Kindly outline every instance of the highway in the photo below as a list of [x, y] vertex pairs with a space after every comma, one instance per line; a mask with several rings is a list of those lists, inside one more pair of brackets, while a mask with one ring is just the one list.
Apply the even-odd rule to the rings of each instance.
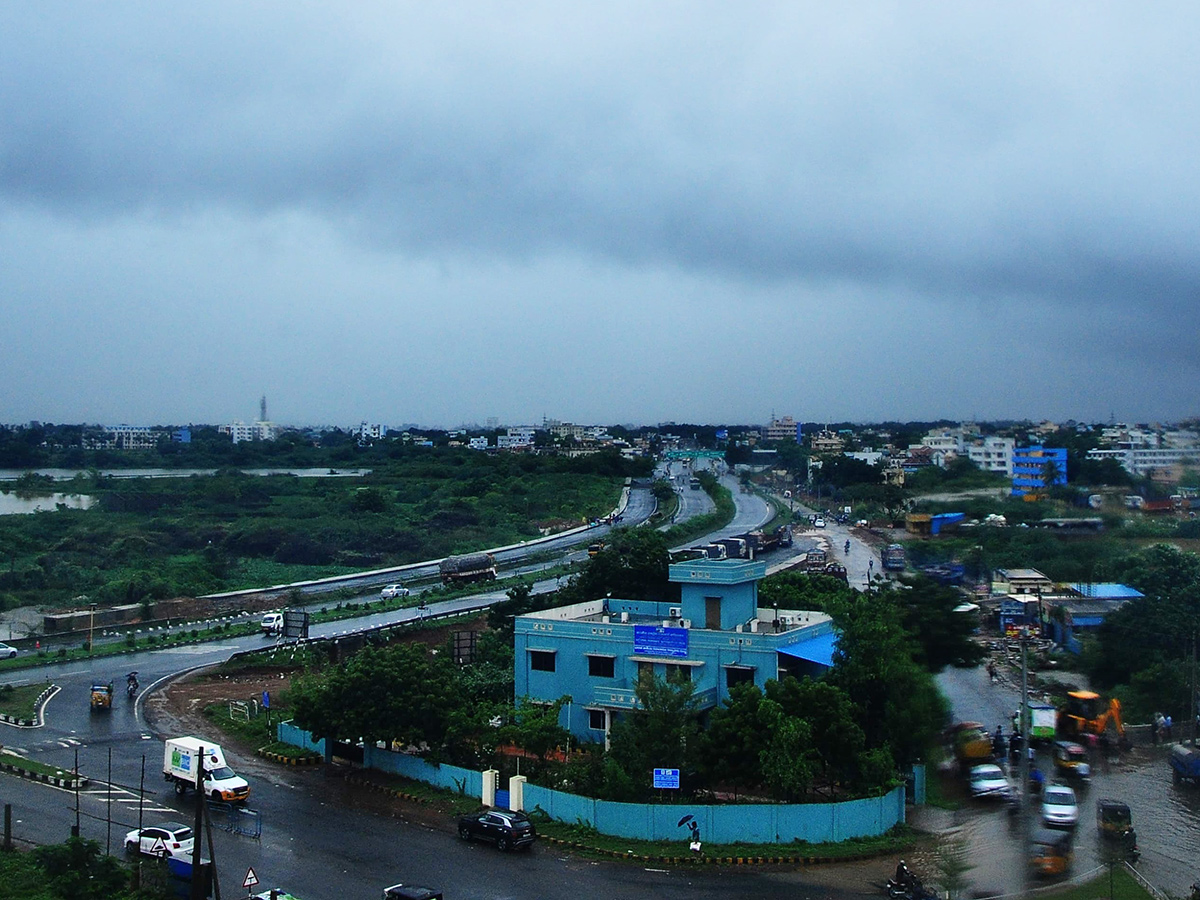
[[[451, 830], [397, 819], [370, 796], [323, 771], [286, 768], [230, 751], [230, 763], [253, 784], [252, 807], [263, 815], [261, 841], [216, 830], [214, 836], [225, 896], [235, 896], [247, 867], [254, 867], [263, 887], [283, 886], [310, 900], [378, 897], [381, 885], [402, 881], [442, 886], [452, 898], [681, 898], [775, 898], [859, 896], [859, 891], [832, 891], [809, 884], [797, 872], [715, 869], [666, 871], [620, 863], [603, 864], [577, 858], [541, 843], [528, 855], [504, 855], [483, 844], [462, 845]], [[144, 698], [179, 673], [222, 662], [235, 652], [274, 645], [258, 635], [15, 672], [5, 682], [48, 681], [62, 688], [45, 708], [45, 726], [25, 729], [0, 725], [0, 741], [14, 752], [68, 769], [76, 763], [92, 781], [79, 797], [82, 834], [118, 851], [124, 833], [137, 824], [143, 761], [147, 794], [142, 801], [146, 823], [164, 819], [191, 821], [190, 797], [181, 800], [161, 778], [162, 737], [147, 718]], [[14, 833], [19, 839], [43, 843], [64, 840], [75, 820], [74, 793], [7, 775], [0, 778], [0, 795], [14, 807]], [[427, 611], [411, 608], [313, 627], [312, 637], [334, 636], [426, 616], [487, 606], [506, 596], [502, 587], [470, 597], [432, 604]], [[129, 702], [120, 690], [109, 713], [91, 713], [89, 699], [93, 678], [123, 684], [125, 671], [137, 669], [145, 687], [138, 702]], [[729, 478], [739, 512], [730, 533], [757, 527], [769, 518], [769, 507], [761, 499], [740, 493]], [[649, 516], [648, 506], [632, 498], [649, 497], [649, 491], [633, 491], [626, 523]], [[537, 592], [554, 589], [554, 579], [537, 583]], [[113, 826], [104, 821], [111, 807]]]

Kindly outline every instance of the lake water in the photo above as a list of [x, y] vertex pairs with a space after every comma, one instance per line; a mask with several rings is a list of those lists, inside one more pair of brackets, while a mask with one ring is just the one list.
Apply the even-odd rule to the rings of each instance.
[[[301, 477], [360, 477], [371, 473], [371, 469], [335, 469], [316, 467], [312, 468], [263, 468], [241, 469], [242, 474], [255, 476], [290, 475]], [[117, 478], [163, 478], [214, 475], [217, 469], [178, 469], [143, 468], [139, 469], [99, 469], [101, 475]], [[47, 476], [57, 481], [68, 481], [79, 475], [87, 475], [89, 470], [77, 469], [45, 468], [44, 469], [22, 470], [0, 469], [0, 481], [14, 481], [28, 473], [40, 476]]]
[[12, 493], [0, 493], [0, 515], [21, 514], [28, 514], [43, 511], [54, 511], [61, 505], [71, 509], [89, 509], [94, 503], [96, 498], [86, 495], [71, 495], [58, 493], [47, 496], [25, 498], [19, 497]]

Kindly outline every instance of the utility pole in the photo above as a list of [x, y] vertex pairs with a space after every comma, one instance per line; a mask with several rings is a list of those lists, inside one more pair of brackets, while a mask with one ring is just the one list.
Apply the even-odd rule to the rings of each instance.
[[76, 746], [74, 753], [74, 758], [73, 779], [75, 798], [75, 823], [71, 830], [71, 836], [77, 838], [81, 836], [80, 823], [80, 801], [79, 780], [78, 749]]
[[203, 829], [205, 799], [203, 781], [205, 747], [199, 746], [197, 757], [196, 782], [196, 803], [193, 832], [192, 873], [190, 900], [205, 900], [205, 884], [201, 872], [201, 864], [204, 842], [202, 837]]
[[[1030, 759], [1032, 746], [1030, 732], [1030, 716], [1028, 702], [1028, 645], [1030, 638], [1030, 632], [1027, 626], [1022, 628], [1020, 636], [1021, 656], [1021, 705], [1018, 719], [1021, 728], [1022, 740], [1020, 765], [1021, 833], [1026, 854], [1031, 843], [1032, 805], [1030, 794]], [[1026, 887], [1031, 888], [1031, 870], [1026, 866]]]

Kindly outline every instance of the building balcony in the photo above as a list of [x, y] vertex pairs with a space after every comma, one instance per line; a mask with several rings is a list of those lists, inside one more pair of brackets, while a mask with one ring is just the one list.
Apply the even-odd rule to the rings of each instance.
[[[596, 687], [592, 694], [590, 706], [624, 710], [632, 710], [638, 708], [636, 690], [633, 686], [621, 685]], [[715, 707], [718, 703], [717, 689], [714, 687], [694, 693], [694, 698], [697, 709], [703, 710]]]

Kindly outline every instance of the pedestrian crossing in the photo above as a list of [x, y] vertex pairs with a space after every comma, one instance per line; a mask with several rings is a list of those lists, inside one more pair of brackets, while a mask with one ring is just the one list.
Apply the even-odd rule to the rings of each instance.
[[105, 806], [110, 804], [115, 813], [117, 809], [128, 809], [136, 812], [140, 802], [143, 813], [169, 814], [178, 815], [178, 811], [170, 807], [160, 805], [160, 801], [153, 794], [147, 794], [144, 798], [140, 798], [135, 790], [101, 781], [89, 781], [86, 787], [79, 790], [81, 800], [90, 800]]

